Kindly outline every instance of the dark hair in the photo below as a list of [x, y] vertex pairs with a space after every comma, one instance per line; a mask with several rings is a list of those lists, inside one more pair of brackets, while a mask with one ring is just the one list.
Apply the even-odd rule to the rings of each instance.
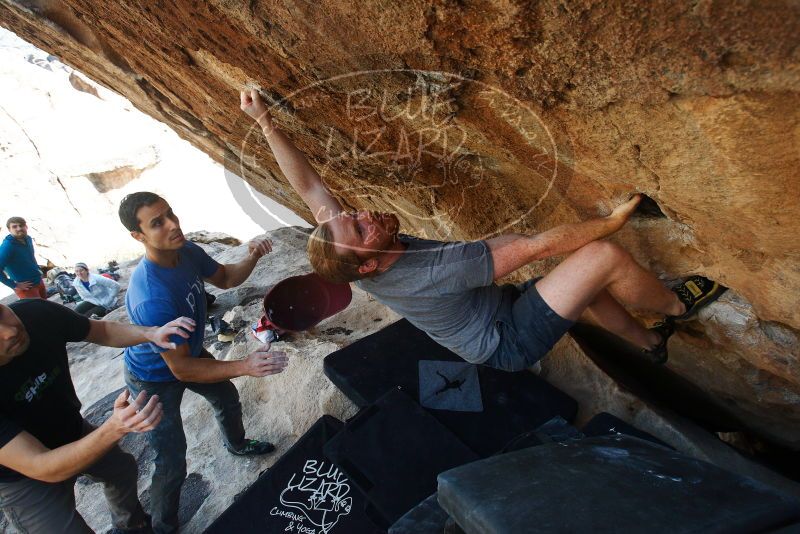
[[136, 231], [141, 232], [140, 224], [137, 217], [137, 213], [140, 208], [145, 206], [149, 206], [162, 199], [159, 195], [151, 192], [138, 192], [129, 194], [123, 198], [120, 204], [119, 211], [119, 217], [122, 224], [130, 231]]
[[19, 224], [23, 224], [23, 225], [27, 224], [25, 219], [21, 217], [15, 216], [8, 218], [6, 225], [7, 229], [9, 229], [11, 224], [14, 223]]

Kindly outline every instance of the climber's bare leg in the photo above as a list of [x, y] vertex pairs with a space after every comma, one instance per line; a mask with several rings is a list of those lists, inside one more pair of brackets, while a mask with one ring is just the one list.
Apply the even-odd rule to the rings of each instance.
[[626, 309], [603, 288], [580, 316], [580, 320], [594, 324], [620, 337], [641, 348], [651, 348], [660, 341], [659, 335], [643, 327], [641, 323], [628, 313]]
[[[577, 320], [589, 306], [593, 304], [601, 290], [605, 290], [620, 303], [639, 309], [648, 310], [667, 315], [680, 315], [686, 309], [675, 294], [664, 286], [654, 275], [637, 264], [627, 251], [615, 244], [604, 241], [595, 241], [577, 250], [537, 283], [536, 288], [547, 304], [562, 317], [572, 320]], [[623, 327], [622, 332], [613, 332], [621, 335], [629, 330]]]

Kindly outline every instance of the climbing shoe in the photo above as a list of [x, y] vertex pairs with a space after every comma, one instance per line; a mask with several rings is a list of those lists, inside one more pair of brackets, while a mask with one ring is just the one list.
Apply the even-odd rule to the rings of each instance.
[[686, 312], [681, 315], [673, 317], [674, 320], [687, 320], [697, 313], [699, 309], [716, 300], [725, 292], [727, 288], [713, 281], [701, 276], [697, 275], [687, 279], [672, 289], [686, 308]]
[[653, 326], [650, 330], [656, 332], [661, 337], [661, 341], [654, 347], [650, 349], [641, 349], [641, 353], [642, 357], [651, 363], [658, 365], [665, 364], [668, 358], [667, 344], [669, 337], [675, 332], [674, 323], [674, 319], [668, 317], [664, 322], [660, 322]]
[[242, 447], [235, 449], [226, 446], [226, 449], [232, 454], [241, 456], [260, 455], [273, 452], [275, 449], [274, 445], [268, 442], [251, 439], [246, 439]]

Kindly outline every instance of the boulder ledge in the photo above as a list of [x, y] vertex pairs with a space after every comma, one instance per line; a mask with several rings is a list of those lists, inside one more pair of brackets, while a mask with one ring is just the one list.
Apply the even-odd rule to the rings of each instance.
[[295, 2], [227, 0], [202, 2], [182, 0], [160, 5], [88, 0], [15, 0], [0, 2], [0, 22], [9, 29], [122, 95], [266, 194], [311, 220], [311, 216], [283, 179], [260, 136], [238, 109], [237, 92], [244, 87], [259, 87], [273, 106], [275, 118], [310, 156], [332, 189], [350, 206], [398, 210], [406, 231], [445, 238], [474, 239], [507, 229], [526, 233], [604, 213], [634, 190], [646, 193], [659, 207], [654, 216], [638, 219], [616, 237], [644, 264], [671, 279], [699, 272], [733, 289], [730, 297], [681, 330], [670, 363], [685, 377], [713, 394], [718, 404], [769, 440], [800, 450], [800, 371], [798, 346], [800, 277], [797, 252], [800, 229], [800, 46], [800, 5], [790, 1], [596, 2], [590, 0], [471, 4], [432, 1], [390, 6], [346, 1]]

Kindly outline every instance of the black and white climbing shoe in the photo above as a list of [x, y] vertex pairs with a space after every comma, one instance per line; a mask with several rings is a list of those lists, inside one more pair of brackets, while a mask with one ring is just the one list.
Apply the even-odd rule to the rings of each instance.
[[268, 442], [251, 439], [245, 439], [243, 446], [237, 449], [233, 449], [226, 446], [226, 449], [232, 454], [241, 456], [260, 455], [273, 452], [275, 449], [274, 445]]
[[688, 278], [680, 284], [672, 289], [686, 308], [686, 312], [681, 315], [673, 317], [674, 320], [682, 321], [690, 318], [696, 314], [699, 309], [718, 299], [727, 289], [716, 282], [701, 276], [697, 275]]
[[642, 357], [651, 363], [658, 365], [664, 364], [668, 359], [667, 343], [669, 338], [675, 331], [674, 322], [673, 318], [667, 318], [664, 322], [660, 322], [656, 324], [648, 330], [656, 332], [661, 337], [661, 341], [654, 347], [650, 349], [641, 349], [641, 353]]

